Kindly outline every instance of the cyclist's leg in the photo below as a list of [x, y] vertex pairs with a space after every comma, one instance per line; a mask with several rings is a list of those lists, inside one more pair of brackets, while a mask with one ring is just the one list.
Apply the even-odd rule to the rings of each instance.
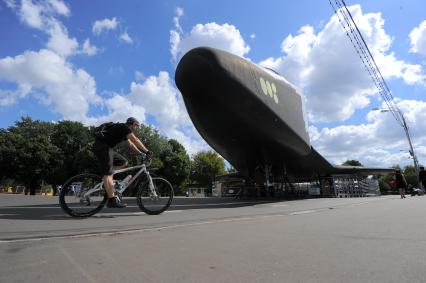
[[113, 151], [112, 155], [113, 165], [113, 170], [118, 170], [124, 168], [128, 165], [128, 161], [125, 157], [118, 153]]
[[115, 188], [113, 182], [113, 175], [114, 171], [123, 168], [128, 164], [127, 160], [123, 156], [116, 152], [114, 152], [110, 147], [109, 152], [109, 168], [108, 175], [105, 175], [103, 179], [104, 180], [104, 184], [108, 194], [108, 200], [107, 207], [114, 208], [122, 208], [126, 207], [126, 204], [121, 202], [121, 198], [117, 198], [115, 194]]
[[[95, 153], [98, 158], [100, 172], [103, 177], [102, 179], [104, 184], [104, 186], [108, 196], [108, 200], [107, 207], [120, 208], [126, 207], [126, 205], [118, 202], [115, 196], [115, 190], [113, 182], [114, 163], [114, 159], [115, 153], [107, 144], [100, 142], [96, 141], [94, 149]], [[120, 165], [125, 165], [124, 163]]]
[[111, 148], [105, 143], [98, 141], [96, 141], [94, 145], [94, 152], [98, 160], [99, 173], [102, 177], [105, 189], [109, 198], [113, 197], [114, 195], [113, 176], [112, 178], [113, 172], [113, 152]]
[[[108, 196], [108, 200], [107, 207], [114, 208], [122, 208], [126, 207], [126, 204], [122, 203], [116, 198], [115, 194], [115, 190], [113, 182], [113, 174], [114, 170], [118, 170], [118, 167], [114, 167], [115, 163], [119, 158], [116, 158], [119, 154], [115, 152], [110, 148], [109, 151], [109, 168], [108, 175], [104, 175], [103, 179], [104, 181], [104, 185], [107, 191]], [[127, 164], [127, 162], [119, 162], [120, 167]], [[124, 157], [123, 158], [125, 161]]]

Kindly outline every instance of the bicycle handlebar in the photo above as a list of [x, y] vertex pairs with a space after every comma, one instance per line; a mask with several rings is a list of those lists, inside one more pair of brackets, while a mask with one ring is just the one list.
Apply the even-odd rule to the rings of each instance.
[[149, 161], [145, 163], [146, 167], [149, 167], [150, 166], [152, 162], [152, 158], [150, 157], [146, 158], [146, 160]]
[[[142, 161], [147, 167], [151, 165], [152, 161], [152, 156], [148, 155], [144, 154], [146, 153], [141, 153]], [[146, 161], [148, 162], [145, 162]]]

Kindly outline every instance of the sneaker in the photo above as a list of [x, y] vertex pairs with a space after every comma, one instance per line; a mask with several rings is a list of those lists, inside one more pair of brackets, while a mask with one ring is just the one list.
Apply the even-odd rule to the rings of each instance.
[[119, 201], [118, 200], [116, 197], [112, 197], [114, 198], [109, 198], [107, 203], [107, 207], [110, 208], [124, 208], [128, 205]]

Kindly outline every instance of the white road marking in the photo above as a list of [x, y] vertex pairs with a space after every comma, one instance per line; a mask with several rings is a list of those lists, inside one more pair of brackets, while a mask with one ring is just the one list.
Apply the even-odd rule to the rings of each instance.
[[95, 283], [97, 282], [86, 270], [79, 262], [75, 260], [73, 256], [66, 250], [62, 247], [59, 247], [60, 250], [64, 256], [78, 272], [77, 273], [84, 277], [88, 282], [92, 282]]
[[350, 205], [351, 206], [358, 206], [370, 203], [368, 202], [360, 202], [362, 203], [358, 203]]
[[[125, 216], [140, 215], [144, 215], [147, 213], [143, 212], [131, 212], [127, 213], [125, 212], [121, 213], [117, 212], [119, 213], [98, 213], [90, 217], [97, 217], [114, 216]], [[172, 210], [170, 211], [166, 211], [162, 213], [178, 213], [183, 211], [181, 210]]]
[[229, 205], [246, 204], [257, 204], [268, 203], [266, 202], [229, 202], [227, 203], [221, 203], [203, 204], [187, 204], [171, 205], [177, 207], [182, 206], [187, 207], [187, 206], [191, 207], [196, 206], [212, 206]]
[[290, 213], [290, 215], [294, 215], [307, 214], [316, 212], [319, 210], [306, 210], [302, 211], [298, 211]]
[[269, 206], [273, 207], [285, 207], [289, 205], [287, 204], [274, 204]]

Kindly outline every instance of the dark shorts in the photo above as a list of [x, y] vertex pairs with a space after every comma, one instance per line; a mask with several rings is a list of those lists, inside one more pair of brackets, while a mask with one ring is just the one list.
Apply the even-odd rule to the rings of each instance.
[[94, 145], [94, 153], [98, 160], [99, 169], [99, 173], [103, 176], [108, 175], [112, 175], [114, 170], [114, 166], [120, 166], [124, 165], [128, 160], [120, 154], [116, 152], [106, 144], [97, 140]]

